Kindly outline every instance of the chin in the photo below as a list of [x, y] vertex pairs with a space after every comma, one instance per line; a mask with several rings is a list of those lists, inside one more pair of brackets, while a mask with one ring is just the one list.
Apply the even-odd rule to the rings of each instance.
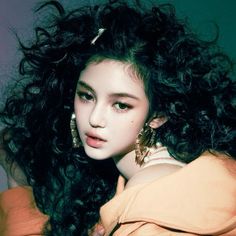
[[97, 160], [105, 160], [111, 158], [111, 156], [109, 155], [104, 154], [104, 151], [100, 150], [101, 149], [87, 148], [85, 147], [84, 149], [87, 156], [92, 159]]

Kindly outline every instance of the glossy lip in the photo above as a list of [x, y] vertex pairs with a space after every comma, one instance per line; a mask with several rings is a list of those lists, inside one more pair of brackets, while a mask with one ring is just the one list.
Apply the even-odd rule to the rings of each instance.
[[101, 140], [102, 141], [106, 142], [107, 140], [104, 139], [100, 136], [94, 133], [90, 132], [86, 133], [85, 133], [87, 137], [88, 137]]
[[86, 133], [86, 144], [91, 147], [95, 148], [99, 148], [103, 146], [103, 145], [107, 140], [104, 139], [100, 137], [100, 136], [93, 133]]

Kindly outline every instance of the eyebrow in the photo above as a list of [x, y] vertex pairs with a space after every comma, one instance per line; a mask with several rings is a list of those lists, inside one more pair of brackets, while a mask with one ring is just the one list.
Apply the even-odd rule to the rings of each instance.
[[79, 85], [93, 92], [94, 93], [95, 93], [94, 89], [86, 83], [80, 80], [78, 81], [78, 85]]
[[[114, 98], [119, 97], [117, 98], [126, 97], [131, 98], [136, 100], [140, 100], [140, 98], [139, 98], [134, 95], [127, 93], [113, 93], [108, 96]], [[94, 93], [95, 93], [94, 89], [85, 82], [80, 80], [79, 82], [78, 80], [78, 84], [83, 87], [93, 92]]]
[[137, 100], [141, 100], [139, 98], [131, 94], [127, 93], [115, 93], [110, 95], [112, 96], [110, 97], [115, 97], [113, 98], [120, 97], [127, 97]]

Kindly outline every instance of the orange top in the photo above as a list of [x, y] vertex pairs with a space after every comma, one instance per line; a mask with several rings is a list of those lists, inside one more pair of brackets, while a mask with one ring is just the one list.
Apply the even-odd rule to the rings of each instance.
[[169, 235], [173, 236], [186, 235], [218, 235], [231, 236], [236, 235], [236, 162], [233, 160], [214, 156], [208, 153], [203, 155], [197, 159], [171, 175], [164, 177], [147, 184], [142, 184], [128, 188], [116, 196], [101, 208], [101, 220], [107, 235], [122, 236], [144, 236]]
[[39, 235], [43, 235], [43, 227], [46, 222], [48, 217], [40, 212], [35, 203], [34, 197], [32, 191], [30, 187], [25, 186], [23, 187], [18, 187], [10, 189], [0, 194], [0, 236], [25, 236], [29, 235], [32, 236]]

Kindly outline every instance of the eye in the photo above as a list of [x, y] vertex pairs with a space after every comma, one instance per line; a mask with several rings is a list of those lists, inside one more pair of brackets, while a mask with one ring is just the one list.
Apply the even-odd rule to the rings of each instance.
[[119, 112], [123, 112], [127, 111], [132, 108], [132, 106], [128, 104], [120, 102], [117, 102], [113, 105], [115, 109]]
[[88, 102], [93, 100], [94, 99], [93, 95], [87, 92], [82, 91], [78, 91], [77, 94], [81, 101]]

